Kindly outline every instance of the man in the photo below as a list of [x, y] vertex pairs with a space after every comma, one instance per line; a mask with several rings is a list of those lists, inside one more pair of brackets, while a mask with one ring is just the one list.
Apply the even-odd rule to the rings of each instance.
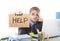
[[[30, 27], [28, 28], [19, 28], [18, 31], [19, 36], [21, 34], [29, 34], [30, 32], [34, 32], [32, 33], [37, 34], [37, 31], [41, 31], [41, 29], [40, 28], [42, 28], [42, 24], [43, 22], [41, 17], [39, 16], [40, 10], [38, 7], [33, 7], [31, 8], [29, 14], [30, 12], [29, 16], [30, 14]], [[41, 27], [39, 28], [37, 27], [39, 26]]]

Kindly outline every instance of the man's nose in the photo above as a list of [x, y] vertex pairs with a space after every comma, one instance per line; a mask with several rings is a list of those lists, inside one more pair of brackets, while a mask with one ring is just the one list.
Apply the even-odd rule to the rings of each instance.
[[34, 17], [37, 18], [36, 14]]

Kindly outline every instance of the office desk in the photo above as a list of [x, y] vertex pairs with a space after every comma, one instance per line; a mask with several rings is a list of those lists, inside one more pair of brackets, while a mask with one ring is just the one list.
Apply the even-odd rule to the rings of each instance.
[[[10, 36], [8, 37], [10, 38], [5, 38], [5, 40], [4, 39], [0, 40], [0, 41], [38, 41], [38, 39], [34, 38], [33, 38], [30, 36], [26, 34], [24, 35], [18, 35], [14, 37]], [[60, 41], [60, 37], [55, 37], [53, 38], [48, 39], [50, 40], [45, 39], [45, 41]]]

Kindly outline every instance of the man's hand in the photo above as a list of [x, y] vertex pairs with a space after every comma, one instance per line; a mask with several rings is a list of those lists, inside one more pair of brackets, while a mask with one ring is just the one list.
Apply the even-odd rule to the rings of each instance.
[[43, 18], [40, 16], [38, 16], [38, 21], [43, 21]]

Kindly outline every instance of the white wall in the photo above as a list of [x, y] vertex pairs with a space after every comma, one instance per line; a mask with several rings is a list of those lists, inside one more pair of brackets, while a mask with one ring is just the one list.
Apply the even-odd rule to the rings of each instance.
[[[36, 6], [39, 7], [41, 9], [41, 12], [40, 13], [44, 20], [45, 20], [44, 23], [46, 23], [47, 24], [48, 23], [48, 25], [47, 26], [51, 33], [51, 35], [55, 35], [60, 33], [57, 33], [59, 31], [58, 23], [57, 22], [55, 22], [56, 18], [55, 18], [56, 16], [55, 16], [57, 11], [60, 11], [60, 3], [59, 3], [59, 0], [0, 0], [0, 36], [3, 36], [3, 35], [15, 35], [17, 33], [17, 30], [18, 28], [9, 28], [9, 21], [8, 20], [9, 20], [9, 17], [7, 16], [12, 13], [12, 14], [19, 11], [22, 11], [23, 13], [29, 13], [29, 10], [31, 7]], [[53, 28], [51, 29], [51, 26], [50, 25], [52, 25]], [[50, 20], [47, 22], [47, 20]], [[54, 20], [54, 21], [51, 20]], [[52, 23], [52, 22], [54, 22]], [[51, 22], [51, 23], [50, 23]], [[44, 25], [45, 26], [45, 25]], [[47, 29], [46, 29], [47, 30]], [[51, 30], [50, 29], [51, 29]], [[55, 32], [56, 31], [56, 32]], [[53, 34], [54, 33], [54, 34]]]

